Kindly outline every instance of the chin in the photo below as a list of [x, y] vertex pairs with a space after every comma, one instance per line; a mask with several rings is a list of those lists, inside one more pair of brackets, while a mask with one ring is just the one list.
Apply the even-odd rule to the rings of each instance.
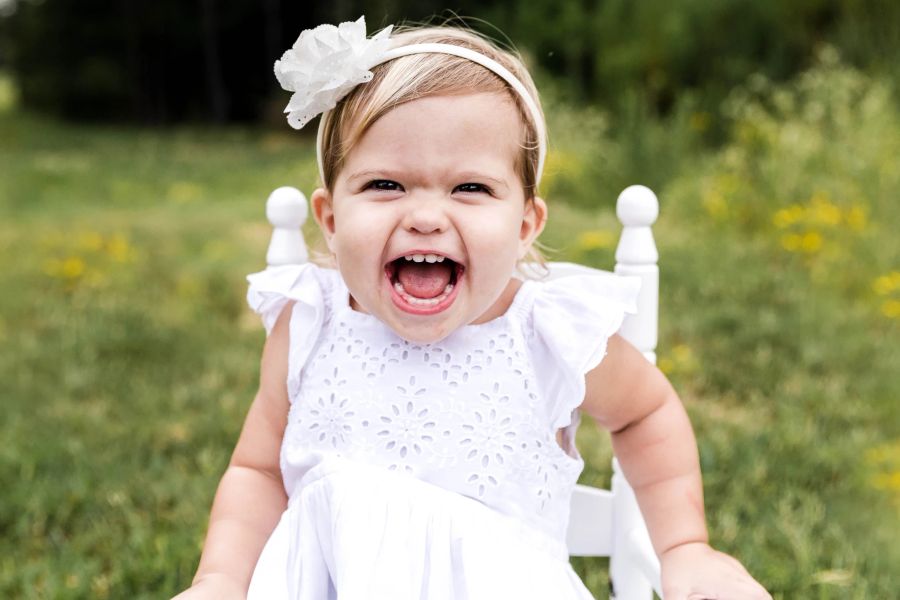
[[442, 327], [437, 324], [427, 324], [423, 323], [419, 325], [400, 325], [396, 326], [388, 325], [397, 335], [410, 342], [418, 344], [433, 344], [439, 342], [459, 328], [459, 325], [452, 327]]
[[395, 333], [407, 341], [416, 344], [434, 344], [441, 341], [456, 330], [456, 328], [445, 331], [443, 330], [436, 331], [423, 328], [417, 328], [407, 327], [395, 329], [392, 327]]

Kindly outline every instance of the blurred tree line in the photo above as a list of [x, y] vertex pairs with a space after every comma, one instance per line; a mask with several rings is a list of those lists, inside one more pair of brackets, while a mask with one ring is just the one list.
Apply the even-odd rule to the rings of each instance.
[[819, 43], [832, 43], [850, 63], [896, 76], [900, 49], [900, 3], [895, 0], [483, 0], [337, 0], [312, 2], [293, 0], [0, 0], [0, 67], [13, 73], [24, 105], [31, 109], [68, 118], [168, 123], [194, 119], [221, 122], [258, 120], [280, 111], [288, 96], [277, 92], [271, 65], [305, 27], [354, 19], [365, 13], [370, 32], [392, 22], [475, 15], [469, 25], [496, 38], [505, 33], [541, 70], [556, 78], [574, 98], [615, 108], [621, 97], [638, 97], [657, 113], [667, 113], [683, 90], [694, 90], [709, 103], [717, 103], [730, 88], [756, 71], [781, 80], [806, 67]]

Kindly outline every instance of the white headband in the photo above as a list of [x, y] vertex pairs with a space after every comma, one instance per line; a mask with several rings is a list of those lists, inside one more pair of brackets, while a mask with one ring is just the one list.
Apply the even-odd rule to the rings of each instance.
[[320, 176], [324, 182], [324, 173], [322, 153], [325, 113], [330, 110], [355, 87], [372, 79], [371, 68], [398, 57], [422, 53], [443, 53], [467, 59], [492, 71], [506, 81], [521, 97], [530, 114], [537, 133], [539, 154], [536, 183], [540, 180], [546, 156], [546, 129], [539, 107], [520, 80], [498, 62], [471, 49], [451, 44], [433, 43], [410, 44], [389, 50], [391, 26], [386, 27], [371, 38], [366, 37], [364, 16], [354, 22], [345, 22], [336, 27], [332, 25], [321, 25], [315, 29], [303, 31], [293, 46], [275, 64], [275, 75], [283, 88], [294, 93], [286, 109], [289, 124], [296, 129], [300, 129], [315, 116], [323, 112], [317, 135], [317, 159]]

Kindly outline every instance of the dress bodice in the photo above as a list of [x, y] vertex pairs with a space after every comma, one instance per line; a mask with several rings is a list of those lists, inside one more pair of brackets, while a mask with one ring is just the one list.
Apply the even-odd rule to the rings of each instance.
[[584, 373], [602, 360], [607, 338], [617, 330], [637, 290], [632, 280], [595, 277], [593, 281], [524, 282], [505, 315], [486, 323], [462, 327], [435, 344], [418, 344], [402, 339], [376, 318], [350, 309], [347, 290], [337, 272], [306, 265], [273, 269], [251, 277], [250, 301], [270, 326], [288, 298], [296, 300], [291, 318], [288, 390], [291, 406], [282, 446], [281, 465], [287, 494], [291, 496], [308, 470], [325, 457], [336, 456], [406, 474], [476, 500], [504, 514], [518, 518], [558, 540], [564, 539], [572, 490], [584, 464], [570, 442], [564, 450], [556, 440], [557, 430], [571, 425], [573, 412], [584, 398]]

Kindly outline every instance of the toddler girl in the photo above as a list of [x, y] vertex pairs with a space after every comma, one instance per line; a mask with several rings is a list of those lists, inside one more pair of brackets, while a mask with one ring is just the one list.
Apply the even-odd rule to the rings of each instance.
[[544, 226], [548, 208], [536, 192], [546, 152], [544, 121], [531, 78], [517, 57], [468, 32], [449, 28], [386, 29], [367, 40], [362, 20], [304, 32], [275, 68], [282, 85], [295, 92], [286, 112], [296, 128], [324, 110], [317, 145], [322, 187], [311, 194], [311, 208], [337, 267], [329, 270], [311, 264], [274, 268], [250, 276], [249, 301], [270, 332], [262, 356], [260, 388], [214, 502], [207, 540], [193, 587], [178, 598], [325, 599], [586, 599], [591, 597], [568, 563], [564, 541], [571, 493], [584, 464], [573, 446], [575, 410], [586, 412], [611, 431], [615, 452], [637, 496], [661, 564], [665, 598], [770, 598], [738, 562], [707, 545], [697, 449], [684, 409], [664, 376], [616, 333], [626, 312], [633, 312], [638, 283], [628, 278], [576, 276], [550, 282], [525, 281], [513, 275]]

